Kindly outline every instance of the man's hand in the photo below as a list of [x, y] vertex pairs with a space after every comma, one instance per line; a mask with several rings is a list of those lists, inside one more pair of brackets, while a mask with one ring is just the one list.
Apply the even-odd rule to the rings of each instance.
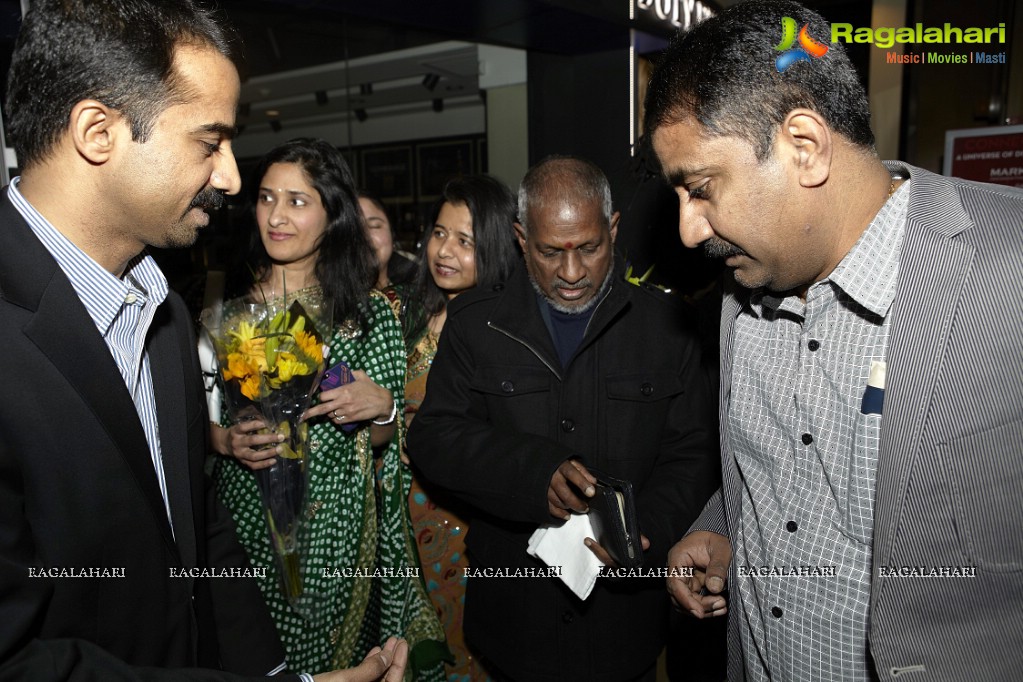
[[408, 662], [408, 645], [406, 641], [390, 637], [382, 648], [374, 647], [357, 667], [320, 674], [313, 676], [314, 682], [401, 682]]
[[667, 578], [667, 588], [676, 606], [687, 611], [697, 618], [701, 618], [724, 615], [727, 611], [726, 600], [720, 593], [725, 589], [732, 552], [729, 539], [725, 536], [709, 531], [694, 531], [673, 546], [668, 555], [668, 568], [693, 568], [692, 577], [671, 576]]
[[588, 510], [588, 503], [579, 497], [579, 492], [587, 498], [592, 497], [595, 493], [596, 478], [590, 474], [582, 464], [575, 460], [567, 460], [561, 464], [552, 477], [548, 491], [549, 513], [559, 519], [568, 520], [572, 511], [585, 514]]
[[[612, 568], [619, 568], [618, 564], [615, 562], [604, 548], [592, 538], [585, 538], [584, 543], [603, 564]], [[650, 542], [646, 536], [641, 534], [640, 536], [641, 542], [641, 547], [644, 552], [650, 548]]]

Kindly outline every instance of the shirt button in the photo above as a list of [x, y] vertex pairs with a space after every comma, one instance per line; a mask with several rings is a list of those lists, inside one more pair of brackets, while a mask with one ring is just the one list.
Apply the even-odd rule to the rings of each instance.
[[504, 392], [509, 393], [514, 392], [514, 386], [513, 382], [509, 380], [506, 380], [501, 383], [501, 387]]
[[809, 433], [805, 433], [801, 435], [801, 440], [804, 445], [810, 445], [813, 441], [813, 437]]
[[574, 614], [570, 611], [565, 611], [562, 616], [563, 623], [571, 624], [574, 620]]
[[137, 299], [136, 295], [133, 293], [128, 293], [125, 298], [125, 303], [130, 305], [135, 303]]
[[817, 351], [820, 347], [819, 341], [815, 340], [810, 340], [807, 345], [810, 351]]
[[786, 530], [791, 533], [796, 532], [798, 528], [797, 522], [793, 521], [788, 521], [786, 525]]
[[654, 389], [651, 383], [645, 383], [641, 385], [640, 391], [643, 396], [648, 396], [652, 395]]
[[575, 425], [573, 420], [565, 418], [561, 422], [561, 429], [567, 433], [572, 433], [575, 429]]
[[782, 609], [776, 606], [771, 608], [771, 612], [772, 616], [779, 619], [782, 617], [783, 613]]

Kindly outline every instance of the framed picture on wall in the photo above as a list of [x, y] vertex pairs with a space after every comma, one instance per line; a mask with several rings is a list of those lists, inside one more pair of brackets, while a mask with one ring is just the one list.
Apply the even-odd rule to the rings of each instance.
[[417, 164], [418, 193], [420, 202], [432, 202], [439, 198], [447, 181], [452, 178], [475, 172], [474, 158], [475, 154], [474, 142], [470, 138], [450, 141], [418, 144], [416, 148]]
[[363, 149], [360, 154], [362, 171], [361, 176], [363, 188], [387, 203], [404, 203], [413, 201], [413, 183], [412, 150], [410, 145], [368, 149]]

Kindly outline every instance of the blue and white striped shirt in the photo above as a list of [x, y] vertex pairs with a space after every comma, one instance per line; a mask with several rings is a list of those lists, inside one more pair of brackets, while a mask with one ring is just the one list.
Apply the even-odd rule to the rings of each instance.
[[148, 331], [156, 311], [168, 294], [168, 285], [165, 277], [150, 255], [141, 254], [129, 262], [122, 277], [118, 278], [98, 264], [47, 221], [18, 191], [19, 177], [15, 177], [9, 186], [8, 197], [68, 278], [109, 349], [135, 405], [146, 436], [155, 472], [170, 522], [171, 518], [160, 444], [157, 410], [146, 342]]

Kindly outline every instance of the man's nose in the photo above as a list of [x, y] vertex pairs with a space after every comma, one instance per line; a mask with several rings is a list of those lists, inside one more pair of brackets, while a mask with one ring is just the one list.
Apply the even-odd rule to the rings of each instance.
[[230, 195], [236, 195], [241, 190], [241, 178], [233, 152], [229, 146], [223, 145], [218, 156], [218, 162], [211, 176], [210, 184]]
[[709, 222], [698, 208], [696, 202], [684, 197], [680, 199], [679, 218], [679, 233], [682, 241], [686, 247], [695, 248], [714, 235]]
[[585, 270], [582, 263], [580, 255], [573, 249], [568, 249], [562, 253], [561, 263], [559, 268], [558, 275], [561, 279], [571, 284], [583, 279], [585, 275]]

